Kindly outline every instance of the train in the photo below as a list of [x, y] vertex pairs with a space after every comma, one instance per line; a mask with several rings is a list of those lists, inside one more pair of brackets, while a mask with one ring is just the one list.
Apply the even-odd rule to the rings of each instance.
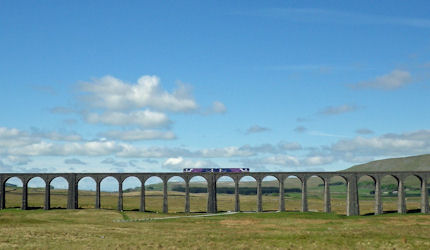
[[184, 167], [183, 172], [200, 173], [209, 173], [207, 172], [217, 173], [221, 172], [222, 173], [237, 173], [244, 172], [248, 172], [251, 170], [248, 168], [185, 168]]

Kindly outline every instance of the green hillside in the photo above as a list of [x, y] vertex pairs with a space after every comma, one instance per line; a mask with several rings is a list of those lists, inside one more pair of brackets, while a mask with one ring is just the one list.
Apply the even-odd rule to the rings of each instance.
[[426, 155], [410, 156], [412, 157], [394, 158], [386, 159], [374, 161], [354, 166], [342, 171], [430, 171], [430, 154], [424, 154]]

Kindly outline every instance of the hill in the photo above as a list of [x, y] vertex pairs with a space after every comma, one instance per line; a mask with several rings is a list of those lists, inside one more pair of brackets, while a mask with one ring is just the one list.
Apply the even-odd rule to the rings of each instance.
[[398, 158], [393, 158], [374, 161], [354, 166], [342, 171], [430, 171], [430, 154], [426, 154], [424, 155], [412, 156], [408, 157]]

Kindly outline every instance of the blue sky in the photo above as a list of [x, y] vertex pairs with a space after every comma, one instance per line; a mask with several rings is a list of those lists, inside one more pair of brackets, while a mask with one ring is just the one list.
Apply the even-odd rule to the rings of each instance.
[[334, 171], [376, 159], [430, 153], [429, 79], [430, 61], [430, 5], [425, 1], [358, 1], [354, 3], [342, 1], [222, 1], [212, 2], [190, 1], [130, 1], [126, 3], [115, 1], [1, 1], [0, 7], [0, 172], [133, 172], [180, 171], [185, 167], [249, 167], [253, 171]]

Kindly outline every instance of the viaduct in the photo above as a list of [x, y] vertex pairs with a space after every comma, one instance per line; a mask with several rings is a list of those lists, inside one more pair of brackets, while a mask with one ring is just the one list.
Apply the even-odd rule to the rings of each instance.
[[404, 171], [400, 172], [255, 172], [233, 173], [126, 173], [0, 173], [0, 209], [5, 209], [5, 191], [6, 181], [13, 177], [19, 178], [23, 182], [22, 201], [21, 208], [24, 210], [28, 208], [28, 183], [32, 178], [39, 177], [46, 181], [45, 194], [44, 209], [50, 209], [50, 185], [53, 178], [62, 177], [68, 181], [68, 192], [67, 209], [78, 209], [78, 182], [85, 177], [91, 177], [96, 183], [96, 195], [95, 208], [100, 208], [100, 184], [103, 179], [107, 177], [113, 177], [119, 182], [118, 201], [118, 210], [123, 210], [123, 191], [122, 184], [125, 179], [129, 177], [136, 177], [141, 181], [140, 211], [145, 211], [145, 181], [149, 178], [155, 176], [160, 178], [163, 182], [163, 212], [168, 213], [168, 204], [167, 183], [170, 178], [175, 177], [181, 177], [185, 182], [185, 206], [184, 210], [186, 213], [190, 212], [190, 196], [189, 187], [190, 179], [196, 176], [203, 177], [207, 182], [208, 188], [207, 213], [217, 213], [216, 183], [220, 177], [227, 176], [233, 179], [235, 188], [235, 211], [240, 211], [239, 194], [239, 182], [242, 177], [249, 176], [255, 178], [257, 185], [257, 212], [262, 212], [262, 180], [267, 176], [275, 177], [278, 181], [279, 185], [279, 211], [285, 211], [284, 188], [284, 183], [288, 177], [297, 177], [301, 183], [301, 211], [304, 212], [308, 211], [307, 191], [307, 181], [310, 177], [315, 176], [319, 177], [324, 182], [324, 212], [331, 212], [329, 180], [333, 177], [338, 176], [343, 178], [347, 184], [347, 199], [346, 213], [348, 216], [359, 215], [358, 186], [358, 180], [364, 176], [368, 176], [374, 181], [375, 189], [375, 204], [374, 208], [375, 214], [382, 214], [381, 187], [381, 179], [385, 176], [393, 176], [397, 181], [397, 191], [398, 198], [397, 209], [398, 213], [406, 213], [405, 189], [404, 184], [405, 179], [409, 176], [415, 176], [420, 180], [421, 188], [421, 213], [429, 213], [429, 209], [427, 189], [427, 181], [430, 176], [430, 171]]

